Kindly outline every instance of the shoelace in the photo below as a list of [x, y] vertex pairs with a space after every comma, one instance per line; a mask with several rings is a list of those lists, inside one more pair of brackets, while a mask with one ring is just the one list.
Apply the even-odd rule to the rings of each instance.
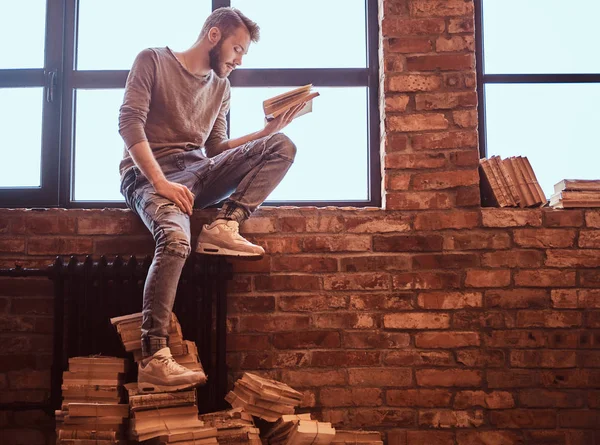
[[167, 369], [170, 373], [179, 373], [188, 372], [189, 370], [175, 361], [173, 357], [172, 356], [170, 357], [165, 357], [160, 359], [161, 363], [162, 362], [166, 365]]
[[234, 239], [244, 239], [239, 233], [239, 224], [235, 223], [230, 226], [229, 223], [228, 223], [224, 225], [226, 230], [233, 232], [233, 235]]

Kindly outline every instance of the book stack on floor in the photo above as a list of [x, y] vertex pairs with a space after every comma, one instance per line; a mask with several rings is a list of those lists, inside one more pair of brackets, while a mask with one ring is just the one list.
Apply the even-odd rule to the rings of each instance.
[[218, 443], [216, 439], [217, 432], [216, 428], [205, 426], [204, 422], [198, 419], [198, 410], [195, 388], [186, 391], [145, 394], [140, 393], [136, 383], [129, 383], [124, 386], [129, 394], [129, 404], [131, 411], [131, 419], [130, 438], [139, 441], [153, 439], [148, 444], [157, 445], [168, 444], [187, 445], [214, 444]]
[[199, 416], [199, 419], [203, 421], [206, 426], [216, 427], [217, 433], [218, 444], [243, 445], [261, 445], [262, 443], [259, 435], [260, 431], [255, 426], [252, 416], [245, 412], [240, 408], [234, 408], [234, 409], [204, 414]]
[[331, 444], [336, 436], [336, 431], [329, 422], [321, 422], [311, 419], [310, 414], [300, 414], [296, 415], [283, 415], [264, 436], [268, 444], [273, 445], [291, 445], [314, 444]]
[[376, 431], [358, 431], [336, 430], [336, 435], [330, 445], [383, 445], [383, 441], [381, 439], [381, 434]]
[[[172, 312], [170, 324], [168, 329], [169, 341], [169, 347], [176, 362], [189, 369], [194, 370], [202, 370], [198, 355], [198, 351], [194, 342], [183, 340], [181, 327], [175, 314]], [[126, 351], [133, 353], [135, 362], [142, 361], [141, 338], [142, 313], [135, 313], [133, 314], [112, 318], [110, 321], [116, 328]]]
[[125, 444], [127, 421], [129, 414], [129, 404], [121, 403], [123, 394], [123, 381], [126, 370], [126, 361], [120, 358], [95, 356], [96, 357], [75, 357], [69, 359], [69, 370], [64, 372], [62, 386], [63, 399], [61, 410], [56, 410], [57, 444], [84, 445], [91, 443], [100, 445], [107, 444]]
[[557, 208], [600, 207], [600, 180], [574, 180], [565, 179], [554, 185], [554, 193], [550, 199], [550, 206]]
[[285, 384], [277, 381], [268, 379], [249, 373], [244, 373], [241, 379], [235, 382], [234, 389], [227, 394], [225, 398], [234, 408], [241, 408], [249, 414], [263, 419], [269, 422], [276, 422], [282, 415], [295, 413], [295, 407], [302, 402], [302, 394]]
[[494, 207], [532, 207], [545, 205], [547, 200], [527, 157], [518, 156], [502, 159], [498, 156], [493, 156], [488, 159], [480, 159], [480, 177], [482, 205]]

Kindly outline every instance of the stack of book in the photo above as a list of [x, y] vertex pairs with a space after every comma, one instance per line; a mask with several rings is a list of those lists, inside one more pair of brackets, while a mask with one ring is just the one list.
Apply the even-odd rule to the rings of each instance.
[[302, 394], [285, 384], [277, 381], [268, 379], [249, 373], [244, 373], [242, 378], [235, 382], [233, 390], [229, 392], [225, 398], [234, 408], [239, 407], [251, 415], [261, 418], [269, 422], [276, 422], [282, 415], [294, 413], [295, 409], [302, 401]]
[[234, 409], [204, 414], [198, 417], [207, 425], [217, 429], [218, 444], [245, 445], [262, 445], [260, 437], [260, 431], [255, 426], [252, 416], [245, 412], [240, 408], [234, 408]]
[[493, 156], [488, 159], [484, 158], [480, 160], [481, 197], [483, 206], [502, 207], [528, 207], [545, 205], [547, 200], [528, 159], [520, 156], [507, 158], [503, 160], [498, 156]]
[[87, 440], [99, 445], [108, 444], [125, 443], [127, 420], [129, 416], [129, 404], [121, 403], [123, 394], [122, 387], [127, 362], [121, 358], [96, 356], [94, 357], [75, 357], [69, 359], [69, 370], [64, 372], [62, 386], [63, 399], [61, 410], [56, 411], [57, 444], [84, 445]]
[[131, 420], [130, 435], [131, 439], [139, 441], [153, 439], [151, 444], [166, 444], [175, 443], [179, 445], [196, 444], [216, 444], [217, 429], [213, 427], [206, 427], [203, 421], [198, 419], [198, 410], [195, 390], [166, 393], [143, 394], [138, 391], [137, 383], [127, 383], [125, 387], [129, 395], [129, 404], [131, 411]]
[[[169, 338], [168, 344], [175, 361], [188, 369], [197, 370], [203, 370], [199, 360], [197, 347], [194, 342], [183, 339], [181, 327], [175, 314], [173, 312], [168, 330]], [[116, 328], [126, 351], [133, 353], [135, 362], [142, 361], [141, 339], [142, 313], [135, 313], [128, 315], [112, 318], [111, 322]]]
[[336, 430], [336, 435], [330, 445], [383, 445], [383, 441], [381, 439], [381, 434], [376, 431], [358, 431]]
[[600, 207], [600, 180], [574, 180], [565, 179], [554, 185], [554, 193], [550, 199], [550, 205], [554, 208], [566, 208], [589, 207]]
[[313, 444], [331, 444], [336, 435], [336, 431], [329, 422], [321, 422], [311, 419], [310, 414], [300, 414], [296, 415], [283, 415], [263, 437], [269, 445], [290, 445]]

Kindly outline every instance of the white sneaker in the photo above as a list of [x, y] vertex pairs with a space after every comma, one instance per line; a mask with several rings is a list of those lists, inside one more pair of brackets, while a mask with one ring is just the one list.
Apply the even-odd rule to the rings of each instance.
[[172, 392], [186, 389], [205, 384], [208, 379], [203, 371], [193, 371], [177, 363], [172, 356], [169, 348], [165, 347], [156, 352], [153, 356], [145, 359], [139, 364], [138, 371], [138, 387], [139, 391], [144, 393], [163, 392]]
[[209, 225], [204, 225], [197, 242], [196, 252], [203, 254], [218, 255], [224, 255], [242, 257], [252, 257], [259, 258], [263, 256], [265, 252], [262, 247], [251, 243], [239, 234], [239, 225], [237, 221], [227, 220], [217, 220]]

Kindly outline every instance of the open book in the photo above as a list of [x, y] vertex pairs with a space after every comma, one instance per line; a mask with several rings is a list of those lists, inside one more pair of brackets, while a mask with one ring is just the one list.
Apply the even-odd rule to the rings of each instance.
[[312, 84], [306, 85], [268, 99], [263, 102], [263, 108], [265, 115], [267, 121], [272, 120], [289, 109], [306, 101], [306, 104], [299, 112], [296, 116], [297, 117], [312, 111], [312, 100], [320, 94], [317, 92], [312, 90]]

